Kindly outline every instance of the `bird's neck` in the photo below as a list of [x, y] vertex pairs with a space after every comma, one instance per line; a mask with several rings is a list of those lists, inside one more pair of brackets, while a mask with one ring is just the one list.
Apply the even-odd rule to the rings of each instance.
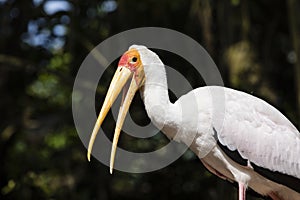
[[149, 117], [153, 123], [157, 126], [161, 127], [170, 121], [170, 112], [171, 114], [173, 104], [169, 100], [167, 80], [165, 69], [163, 63], [155, 64], [144, 68], [145, 74], [145, 84], [143, 94], [143, 98], [146, 110]]

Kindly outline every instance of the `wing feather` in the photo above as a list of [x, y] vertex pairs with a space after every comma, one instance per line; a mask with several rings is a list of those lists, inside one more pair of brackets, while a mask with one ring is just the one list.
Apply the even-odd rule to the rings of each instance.
[[300, 178], [300, 136], [299, 132], [295, 127], [285, 116], [272, 106], [263, 100], [243, 92], [227, 88], [217, 87], [205, 87], [212, 92], [224, 92], [225, 96], [225, 114], [222, 128], [217, 130], [217, 136], [222, 145], [226, 146], [232, 151], [237, 150], [243, 158], [248, 160], [258, 166]]

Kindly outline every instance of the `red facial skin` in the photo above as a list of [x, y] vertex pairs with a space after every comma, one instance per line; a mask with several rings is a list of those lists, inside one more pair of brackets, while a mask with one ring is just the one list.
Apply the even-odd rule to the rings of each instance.
[[[125, 67], [127, 68], [134, 73], [134, 77], [137, 84], [138, 85], [140, 85], [144, 80], [143, 76], [144, 72], [143, 71], [142, 64], [139, 53], [136, 49], [130, 49], [122, 55], [118, 64], [118, 67]], [[135, 58], [135, 60], [132, 59]]]
[[[137, 50], [136, 49], [132, 49], [124, 53], [120, 59], [118, 66], [121, 67], [125, 67], [132, 71], [133, 72], [135, 72], [138, 67], [141, 66], [140, 56]], [[136, 60], [134, 63], [132, 60], [135, 56]]]
[[120, 59], [118, 65], [120, 67], [126, 66], [128, 62], [129, 55], [126, 53], [124, 53]]

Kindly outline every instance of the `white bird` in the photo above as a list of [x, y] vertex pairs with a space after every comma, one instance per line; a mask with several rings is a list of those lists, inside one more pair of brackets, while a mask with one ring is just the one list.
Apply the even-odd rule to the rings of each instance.
[[[171, 103], [169, 99], [166, 73], [163, 63], [155, 53], [143, 46], [133, 45], [121, 57], [116, 71], [107, 93], [104, 103], [92, 133], [87, 154], [89, 161], [93, 144], [101, 124], [110, 108], [128, 79], [132, 78], [128, 91], [122, 101], [116, 125], [111, 154], [110, 169], [112, 174], [117, 143], [127, 111], [137, 90], [141, 89], [142, 96], [148, 116], [155, 125], [162, 128], [162, 132], [170, 138], [188, 144], [190, 149], [198, 156], [206, 168], [214, 174], [231, 182], [237, 182], [239, 187], [239, 200], [245, 200], [245, 194], [248, 187], [265, 197], [269, 197], [275, 200], [300, 200], [300, 133], [287, 118], [276, 109], [261, 99], [240, 91], [218, 86], [208, 86], [195, 89], [178, 99], [175, 103]], [[223, 94], [223, 114], [214, 113], [216, 103], [212, 101], [213, 94]], [[189, 108], [188, 115], [182, 116], [182, 108]], [[191, 108], [193, 98], [195, 98], [196, 106]], [[221, 119], [223, 126], [219, 125]]]

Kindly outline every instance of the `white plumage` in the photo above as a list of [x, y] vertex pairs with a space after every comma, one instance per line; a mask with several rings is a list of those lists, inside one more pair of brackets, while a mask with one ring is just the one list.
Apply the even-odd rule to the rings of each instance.
[[[148, 115], [152, 121], [158, 128], [162, 128], [163, 133], [174, 140], [189, 144], [191, 149], [196, 153], [203, 163], [211, 172], [224, 179], [231, 181], [235, 181], [239, 183], [239, 199], [245, 199], [245, 190], [247, 186], [264, 196], [268, 196], [274, 199], [293, 200], [300, 199], [300, 188], [296, 191], [284, 185], [271, 180], [256, 172], [252, 165], [260, 167], [269, 171], [288, 175], [300, 185], [300, 136], [299, 132], [286, 117], [273, 107], [264, 101], [246, 93], [228, 88], [215, 86], [208, 86], [195, 89], [179, 98], [173, 105], [169, 100], [166, 73], [163, 63], [155, 53], [143, 46], [133, 45], [128, 50], [137, 50], [140, 57], [144, 73], [144, 80], [142, 95], [146, 110]], [[227, 147], [230, 151], [236, 151], [248, 162], [245, 166], [234, 161], [233, 158], [226, 154], [222, 147], [223, 146]], [[215, 98], [220, 96], [220, 100]]]
[[[243, 92], [223, 87], [213, 86], [209, 86], [198, 88], [181, 97], [173, 104], [170, 103], [167, 90], [165, 69], [163, 63], [159, 60], [158, 56], [141, 46], [133, 46], [130, 48], [135, 48], [139, 50], [144, 67], [145, 75], [145, 87], [143, 92], [145, 107], [148, 115], [155, 124], [160, 127], [165, 126], [167, 131], [162, 131], [171, 138], [176, 131], [177, 135], [176, 140], [185, 143], [190, 144], [190, 135], [198, 134], [195, 140], [195, 148], [200, 159], [202, 159], [210, 152], [214, 149], [216, 155], [221, 161], [224, 166], [233, 174], [233, 178], [237, 181], [248, 185], [252, 175], [248, 173], [241, 171], [229, 162], [225, 161], [224, 154], [216, 145], [218, 140], [232, 151], [237, 150], [243, 158], [261, 167], [293, 176], [300, 179], [300, 136], [299, 132], [287, 118], [271, 105], [264, 101], [256, 97]], [[225, 96], [223, 108], [225, 116], [220, 112], [221, 117], [225, 118], [220, 121], [224, 124], [214, 126], [215, 122], [213, 115], [214, 104], [212, 100], [213, 96]], [[184, 119], [178, 119], [181, 115], [181, 108], [186, 108], [191, 102], [192, 98], [196, 98], [198, 108], [191, 108], [192, 112], [188, 115], [184, 115]], [[158, 105], [168, 117], [162, 115], [156, 109], [151, 112], [152, 105]], [[216, 126], [221, 130], [216, 130], [217, 139], [214, 135]], [[267, 195], [272, 191], [265, 191], [262, 195]], [[172, 129], [167, 127], [172, 125]], [[220, 122], [219, 118], [216, 123]], [[300, 198], [300, 194], [296, 197]]]

